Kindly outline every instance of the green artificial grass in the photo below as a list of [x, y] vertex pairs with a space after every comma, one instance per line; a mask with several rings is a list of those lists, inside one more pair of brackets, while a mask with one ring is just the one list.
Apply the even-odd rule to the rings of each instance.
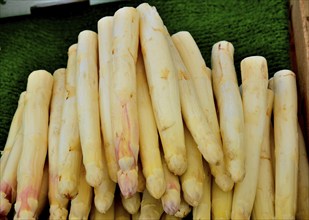
[[[196, 0], [191, 1], [183, 0], [152, 0], [146, 2], [156, 6], [164, 22], [171, 34], [184, 30], [189, 31], [197, 42], [209, 68], [210, 66], [210, 56], [212, 45], [221, 40], [229, 40], [235, 47], [235, 65], [239, 79], [239, 64], [243, 58], [253, 55], [262, 55], [267, 59], [270, 76], [280, 69], [290, 68], [289, 49], [288, 8], [288, 0]], [[18, 102], [19, 94], [26, 89], [27, 76], [34, 70], [45, 69], [52, 73], [58, 68], [66, 66], [67, 58], [67, 50], [70, 45], [77, 42], [77, 37], [79, 32], [86, 29], [97, 31], [97, 22], [101, 17], [114, 14], [117, 9], [123, 6], [136, 6], [142, 1], [123, 1], [78, 9], [72, 11], [68, 10], [59, 14], [49, 14], [0, 19], [0, 150], [4, 147], [10, 124]]]

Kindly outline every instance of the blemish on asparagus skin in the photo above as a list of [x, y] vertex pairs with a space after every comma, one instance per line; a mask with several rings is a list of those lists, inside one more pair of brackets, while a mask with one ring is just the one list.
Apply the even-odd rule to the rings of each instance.
[[0, 192], [2, 192], [6, 195], [5, 198], [6, 199], [11, 203], [13, 198], [12, 197], [12, 190], [13, 190], [11, 185], [8, 183], [4, 181], [2, 183], [1, 181], [0, 188]]
[[163, 79], [167, 79], [169, 75], [170, 71], [166, 68], [162, 70], [161, 73], [161, 78]]

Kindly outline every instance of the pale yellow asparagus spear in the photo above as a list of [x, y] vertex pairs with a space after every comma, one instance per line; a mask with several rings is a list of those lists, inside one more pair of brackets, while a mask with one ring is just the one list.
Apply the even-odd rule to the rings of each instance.
[[125, 198], [121, 193], [121, 199], [123, 207], [127, 210], [127, 212], [131, 214], [131, 215], [137, 213], [139, 210], [141, 203], [140, 193], [138, 192], [137, 192], [129, 198]]
[[98, 76], [98, 61], [97, 34], [94, 32], [86, 30], [81, 32], [78, 37], [77, 56], [77, 64], [76, 89], [77, 107], [78, 121], [83, 162], [86, 170], [86, 179], [89, 184], [94, 187], [99, 186], [102, 180], [103, 171], [102, 168], [102, 153], [100, 128], [99, 105]]
[[180, 218], [184, 218], [190, 213], [192, 209], [190, 205], [189, 207], [189, 205], [184, 199], [182, 195], [181, 196], [181, 200], [180, 205], [178, 211], [173, 215]]
[[131, 216], [131, 220], [139, 220], [140, 218], [140, 209], [138, 212], [132, 215]]
[[298, 123], [298, 133], [299, 155], [298, 175], [297, 198], [297, 204], [296, 215], [296, 219], [309, 219], [309, 166], [308, 157], [306, 151], [306, 147], [303, 134], [299, 125]]
[[253, 208], [256, 192], [258, 180], [259, 172], [260, 155], [266, 120], [267, 104], [267, 96], [268, 76], [267, 63], [265, 57], [255, 56], [244, 58], [241, 62], [242, 93], [245, 130], [245, 151], [246, 159], [245, 164], [246, 174], [242, 182], [238, 182], [235, 186], [233, 200], [231, 218], [234, 219], [249, 219]]
[[164, 153], [164, 157], [170, 170], [176, 175], [180, 175], [185, 172], [187, 165], [187, 158], [184, 140], [183, 122], [181, 116], [181, 110], [177, 75], [164, 31], [164, 24], [155, 7], [151, 7], [148, 3], [143, 3], [136, 8], [140, 14], [140, 35], [141, 47], [144, 60], [148, 84], [155, 118], [162, 143]]
[[178, 220], [182, 218], [180, 218], [172, 215], [168, 215], [168, 214], [164, 212], [161, 217], [160, 220]]
[[[207, 67], [205, 62], [199, 49], [195, 41], [189, 32], [182, 31], [172, 35], [173, 41], [187, 69], [190, 74], [190, 79], [193, 83], [199, 100], [200, 105], [208, 123], [215, 137], [221, 148], [222, 148], [222, 145], [218, 119], [215, 106], [211, 78], [211, 70]], [[221, 156], [219, 162], [216, 164], [210, 164], [210, 167], [212, 174], [215, 178], [216, 183], [225, 191], [231, 190], [233, 186], [233, 182], [231, 179], [230, 175], [226, 170], [224, 158]]]
[[271, 122], [270, 129], [270, 150], [271, 156], [272, 170], [274, 178], [275, 180], [275, 173], [276, 167], [275, 169], [276, 163], [275, 152], [275, 148], [274, 133], [274, 127], [272, 123]]
[[117, 174], [118, 168], [113, 141], [112, 128], [111, 122], [110, 101], [110, 91], [112, 68], [112, 40], [113, 20], [113, 16], [106, 16], [98, 21], [98, 36], [99, 58], [99, 97], [100, 111], [101, 127], [104, 143], [104, 148], [107, 162], [108, 172], [111, 179], [115, 182], [117, 182]]
[[142, 165], [139, 159], [138, 164], [138, 181], [137, 192], [143, 192], [145, 190], [146, 186], [146, 180], [142, 170], [143, 170]]
[[20, 94], [20, 95], [17, 108], [14, 114], [10, 127], [6, 143], [4, 147], [3, 151], [1, 151], [0, 164], [0, 173], [2, 174], [4, 171], [5, 166], [11, 150], [14, 144], [15, 140], [15, 138], [21, 126], [24, 108], [25, 98], [25, 94], [24, 92]]
[[23, 131], [24, 135], [23, 140], [23, 147], [19, 162], [17, 177], [17, 197], [15, 205], [15, 212], [16, 210], [15, 219], [33, 219], [38, 206], [38, 199], [43, 173], [44, 164], [47, 152], [48, 134], [49, 106], [52, 92], [53, 82], [53, 76], [45, 70], [39, 70], [31, 73], [28, 78], [27, 87], [27, 93], [25, 103], [23, 118]]
[[[222, 147], [212, 131], [211, 127], [210, 127], [199, 103], [198, 98], [191, 75], [188, 71], [181, 58], [178, 51], [165, 27], [166, 33], [166, 38], [168, 42], [171, 54], [173, 59], [174, 65], [178, 75], [179, 88], [181, 108], [182, 114], [187, 127], [190, 131], [196, 143], [199, 150], [202, 154], [205, 159], [211, 164], [217, 164], [220, 160], [223, 161], [223, 154]], [[187, 152], [187, 153], [189, 157], [189, 153]]]
[[[77, 108], [76, 104], [77, 100], [76, 95], [76, 65], [77, 63], [76, 58], [77, 48], [77, 44], [73, 44], [68, 50], [68, 58], [66, 75], [65, 80], [65, 91], [64, 98], [63, 109], [61, 117], [61, 125], [59, 138], [58, 153], [56, 160], [57, 160], [57, 174], [58, 184], [57, 188], [60, 195], [64, 198], [72, 199], [76, 196], [78, 192], [78, 188], [80, 172], [82, 160], [82, 155], [80, 143], [79, 129], [78, 125]], [[55, 211], [57, 216], [58, 214], [57, 207]], [[53, 203], [51, 207], [53, 209]], [[62, 207], [60, 207], [61, 212]]]
[[163, 208], [160, 199], [156, 199], [153, 197], [151, 195], [148, 191], [147, 188], [143, 193], [141, 204], [140, 216], [139, 219], [141, 220], [156, 219], [160, 219], [160, 217], [164, 211], [163, 212]]
[[80, 174], [80, 178], [78, 188], [78, 192], [77, 196], [73, 199], [71, 200], [71, 204], [69, 216], [69, 219], [80, 219], [87, 220], [90, 212], [93, 199], [93, 192], [92, 188], [88, 183], [86, 180], [86, 171], [84, 167], [85, 166], [81, 166]]
[[216, 183], [213, 179], [212, 184], [211, 200], [212, 208], [211, 212], [212, 214], [212, 219], [215, 220], [222, 220], [231, 219], [232, 200], [233, 194], [233, 190], [227, 191], [229, 192], [224, 192]]
[[211, 205], [212, 207], [211, 198], [211, 188], [212, 190], [211, 181], [211, 174], [209, 169], [209, 165], [204, 161], [204, 163], [202, 164], [205, 177], [203, 181], [203, 186], [202, 193], [203, 191], [202, 197], [198, 205], [194, 207], [193, 208], [192, 215], [193, 213], [193, 219], [202, 220], [211, 219]]
[[[104, 154], [102, 155], [103, 161], [103, 176], [101, 184], [97, 187], [94, 187], [94, 203], [96, 207], [97, 210], [102, 213], [106, 213], [109, 209], [112, 204], [114, 199], [114, 195], [116, 187], [116, 183], [112, 181], [110, 177], [108, 172], [107, 161], [104, 149], [102, 152]], [[102, 146], [103, 148], [103, 143]]]
[[276, 167], [275, 176], [275, 219], [294, 219], [296, 214], [297, 194], [298, 159], [299, 155], [297, 124], [297, 92], [295, 74], [288, 70], [283, 70], [275, 73], [274, 78], [274, 124], [275, 146]]
[[254, 203], [253, 211], [252, 215], [253, 219], [274, 219], [275, 214], [274, 209], [274, 179], [272, 167], [270, 148], [270, 138], [269, 136], [270, 132], [271, 118], [273, 106], [274, 94], [272, 90], [268, 89], [267, 92], [267, 102], [266, 121], [264, 129], [264, 134], [261, 149], [259, 170], [258, 181], [255, 200]]
[[45, 164], [43, 174], [42, 181], [39, 194], [38, 203], [38, 207], [36, 212], [36, 216], [39, 217], [48, 203], [48, 198], [49, 180], [49, 166], [48, 162], [45, 162]]
[[203, 159], [201, 154], [198, 149], [197, 145], [189, 131], [185, 127], [185, 140], [186, 148], [188, 156], [188, 166], [186, 171], [180, 178], [181, 186], [183, 193], [184, 198], [187, 203], [192, 206], [196, 206], [200, 203], [203, 196], [204, 192], [204, 186], [205, 172], [203, 166]]
[[163, 158], [163, 155], [162, 158], [162, 163], [165, 179], [166, 185], [166, 189], [164, 193], [161, 198], [162, 206], [164, 210], [167, 214], [173, 215], [179, 210], [181, 198], [180, 199], [181, 190], [178, 176], [174, 175], [168, 168], [166, 162]]
[[137, 82], [137, 97], [138, 117], [140, 136], [140, 157], [142, 165], [142, 170], [144, 175], [146, 179], [146, 187], [148, 191], [154, 198], [159, 199], [163, 194], [165, 190], [166, 186], [162, 164], [161, 159], [159, 145], [159, 141], [157, 129], [152, 106], [147, 82], [144, 64], [142, 54], [139, 52], [136, 66]]
[[51, 101], [50, 112], [49, 128], [48, 141], [48, 163], [49, 172], [48, 195], [50, 207], [50, 219], [66, 219], [68, 214], [67, 207], [68, 199], [61, 197], [58, 191], [58, 159], [59, 143], [61, 124], [63, 108], [65, 97], [66, 69], [62, 68], [55, 71], [53, 75], [54, 77], [53, 92]]
[[113, 202], [109, 209], [104, 213], [99, 212], [96, 208], [95, 205], [92, 205], [91, 213], [90, 218], [90, 220], [110, 220], [114, 219], [114, 202]]
[[[4, 218], [9, 212], [11, 210], [12, 204], [14, 204], [16, 199], [17, 181], [17, 172], [19, 161], [21, 155], [23, 144], [23, 128], [22, 123], [15, 137], [15, 141], [9, 154], [7, 159], [5, 168], [1, 174], [0, 179], [0, 218], [2, 217]], [[26, 92], [23, 92], [22, 97], [25, 98]]]
[[245, 174], [245, 157], [244, 134], [244, 120], [241, 96], [239, 91], [233, 59], [234, 48], [232, 44], [226, 41], [222, 41], [215, 44], [212, 49], [212, 79], [214, 92], [218, 106], [220, 122], [220, 127], [227, 170], [231, 175], [234, 182], [238, 182], [242, 180]]
[[114, 219], [117, 220], [130, 220], [131, 218], [130, 214], [129, 214], [123, 206], [121, 200], [120, 195], [117, 195], [115, 199], [114, 212]]
[[113, 70], [111, 78], [111, 117], [113, 137], [115, 145], [115, 150], [119, 168], [117, 175], [118, 175], [118, 184], [122, 194], [126, 197], [130, 197], [137, 191], [138, 179], [138, 164], [137, 166], [139, 147], [139, 134], [137, 108], [136, 85], [136, 66], [138, 46], [139, 15], [136, 9], [131, 7], [125, 7], [120, 9], [114, 14], [113, 27], [113, 57]]

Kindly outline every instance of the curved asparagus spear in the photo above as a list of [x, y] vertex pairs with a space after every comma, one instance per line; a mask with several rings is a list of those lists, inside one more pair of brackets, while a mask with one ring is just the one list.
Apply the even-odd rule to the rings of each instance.
[[218, 104], [220, 123], [220, 127], [227, 169], [231, 176], [234, 182], [238, 182], [242, 180], [245, 174], [245, 157], [244, 134], [244, 120], [241, 96], [240, 96], [233, 59], [234, 48], [232, 44], [226, 41], [222, 41], [215, 44], [212, 49], [212, 72], [213, 90]]
[[155, 198], [151, 196], [147, 189], [143, 192], [143, 194], [141, 204], [140, 216], [139, 219], [141, 220], [156, 219], [160, 219], [160, 217], [164, 211], [163, 210], [162, 205], [159, 199], [155, 199]]
[[15, 205], [15, 212], [16, 210], [15, 219], [33, 219], [38, 206], [38, 199], [43, 173], [44, 164], [47, 152], [47, 145], [49, 110], [49, 106], [52, 92], [53, 82], [53, 78], [51, 74], [43, 70], [39, 70], [31, 73], [28, 78], [27, 89], [23, 118], [23, 129], [24, 133], [23, 144], [23, 148], [19, 162], [17, 177], [17, 197]]
[[241, 62], [242, 89], [243, 107], [245, 127], [245, 153], [246, 157], [245, 168], [247, 171], [243, 181], [236, 183], [234, 190], [231, 219], [249, 219], [253, 208], [256, 192], [258, 180], [260, 157], [261, 148], [263, 139], [266, 120], [267, 104], [267, 98], [268, 76], [267, 63], [265, 57], [255, 56], [244, 58]]
[[125, 7], [120, 9], [114, 14], [113, 33], [113, 72], [111, 78], [111, 118], [113, 135], [115, 146], [115, 150], [119, 168], [117, 175], [118, 175], [118, 184], [122, 193], [125, 197], [129, 197], [136, 193], [138, 181], [138, 169], [137, 165], [139, 149], [139, 139], [136, 90], [136, 66], [138, 46], [138, 33], [139, 15], [134, 7]]
[[102, 180], [102, 153], [100, 128], [99, 107], [98, 75], [97, 33], [87, 30], [81, 32], [78, 37], [77, 54], [77, 70], [76, 86], [77, 108], [79, 130], [83, 161], [86, 171], [86, 179], [89, 184], [94, 187], [99, 186]]
[[[178, 83], [178, 79], [171, 55], [169, 50], [169, 46], [164, 31], [164, 25], [155, 7], [151, 7], [148, 3], [143, 3], [136, 8], [140, 14], [140, 40], [142, 52], [144, 60], [149, 89], [154, 113], [164, 152], [164, 157], [170, 170], [176, 175], [180, 175], [185, 172], [187, 165], [187, 158], [184, 140], [183, 121], [182, 123]], [[158, 45], [160, 45], [160, 49], [158, 49]]]
[[117, 182], [117, 175], [118, 167], [113, 140], [111, 120], [110, 103], [110, 89], [112, 69], [112, 40], [113, 20], [113, 16], [106, 16], [98, 21], [98, 35], [99, 57], [99, 100], [100, 108], [101, 128], [104, 144], [104, 148], [107, 162], [108, 172], [111, 179], [115, 182]]
[[65, 96], [66, 73], [66, 69], [62, 68], [55, 71], [53, 76], [54, 76], [53, 94], [52, 94], [50, 110], [49, 130], [48, 141], [48, 164], [49, 172], [48, 195], [50, 207], [50, 219], [66, 219], [68, 213], [67, 209], [68, 199], [61, 197], [58, 191], [58, 161], [59, 141], [62, 115]]

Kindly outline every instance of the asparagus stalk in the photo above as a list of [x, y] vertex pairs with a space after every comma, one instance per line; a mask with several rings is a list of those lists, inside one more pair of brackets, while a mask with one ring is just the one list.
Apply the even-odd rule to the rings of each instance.
[[115, 149], [113, 143], [112, 127], [111, 123], [110, 100], [110, 89], [112, 69], [112, 39], [113, 21], [113, 17], [107, 15], [98, 21], [98, 36], [99, 58], [99, 97], [101, 125], [101, 129], [103, 137], [104, 143], [104, 148], [107, 162], [108, 172], [111, 179], [115, 182], [117, 182], [117, 176], [118, 166], [116, 158]]
[[274, 125], [275, 147], [276, 164], [275, 179], [275, 219], [294, 219], [295, 217], [297, 200], [297, 186], [298, 164], [298, 143], [297, 120], [297, 94], [295, 74], [288, 70], [283, 70], [275, 73], [274, 78]]
[[184, 199], [182, 195], [181, 196], [181, 200], [180, 205], [178, 210], [174, 215], [175, 217], [184, 218], [190, 213], [192, 209], [190, 205], [189, 207], [189, 205]]
[[98, 75], [97, 33], [85, 30], [81, 32], [78, 37], [77, 56], [76, 90], [78, 123], [79, 127], [80, 139], [84, 165], [86, 170], [86, 179], [90, 186], [97, 187], [101, 183], [103, 176], [103, 172], [101, 140], [100, 128], [99, 109]]
[[145, 190], [146, 186], [146, 180], [143, 174], [142, 167], [142, 165], [139, 159], [138, 164], [138, 181], [137, 192], [143, 192]]
[[125, 198], [121, 193], [121, 198], [122, 204], [124, 208], [125, 209], [126, 209], [128, 213], [132, 215], [137, 213], [139, 210], [141, 203], [140, 193], [138, 192], [137, 192], [129, 198]]
[[130, 215], [123, 206], [121, 200], [120, 195], [118, 195], [115, 199], [115, 203], [114, 207], [115, 209], [114, 213], [115, 211], [114, 218], [116, 220], [129, 220], [131, 219]]
[[[3, 217], [7, 216], [7, 215], [10, 211], [12, 206], [15, 202], [16, 198], [17, 182], [17, 171], [20, 158], [23, 146], [23, 128], [22, 123], [15, 137], [15, 141], [13, 145], [6, 161], [6, 165], [5, 168], [1, 174], [0, 181], [0, 218]], [[23, 92], [20, 97], [23, 99], [25, 98], [26, 92]]]
[[211, 181], [211, 174], [208, 166], [209, 165], [204, 162], [202, 165], [203, 166], [203, 170], [205, 177], [203, 181], [203, 187], [202, 191], [203, 193], [200, 201], [198, 205], [194, 207], [193, 208], [193, 219], [201, 220], [210, 219], [211, 219], [211, 205], [212, 207], [211, 198], [211, 188], [212, 190]]
[[47, 152], [48, 121], [49, 117], [49, 106], [52, 92], [53, 82], [53, 78], [51, 74], [43, 70], [39, 70], [31, 73], [28, 78], [27, 91], [23, 116], [23, 147], [19, 162], [17, 174], [17, 197], [15, 205], [16, 219], [33, 219], [38, 206], [38, 199], [43, 173], [44, 164]]
[[275, 214], [274, 207], [274, 179], [271, 160], [270, 145], [270, 134], [271, 118], [273, 105], [274, 95], [273, 91], [268, 89], [267, 92], [267, 102], [266, 121], [264, 129], [264, 133], [263, 140], [261, 148], [260, 161], [258, 181], [255, 200], [253, 210], [253, 216], [252, 214], [253, 219], [274, 219]]
[[299, 125], [298, 123], [298, 136], [299, 154], [298, 175], [297, 196], [297, 201], [296, 218], [299, 219], [309, 219], [309, 168], [308, 157], [306, 151], [306, 147], [303, 134]]
[[246, 174], [242, 182], [236, 183], [234, 191], [231, 218], [234, 219], [250, 219], [251, 214], [253, 207], [257, 188], [259, 171], [260, 155], [266, 121], [267, 103], [267, 96], [268, 76], [267, 63], [265, 57], [256, 56], [252, 56], [241, 61], [242, 91], [244, 117], [245, 127], [245, 150], [246, 160], [245, 164]]
[[99, 212], [94, 205], [92, 207], [90, 216], [90, 220], [110, 220], [114, 219], [114, 202], [113, 202], [109, 209], [104, 213]]
[[62, 68], [54, 71], [54, 78], [53, 91], [51, 100], [50, 113], [48, 140], [48, 164], [49, 172], [48, 195], [50, 207], [50, 219], [66, 219], [68, 214], [67, 208], [68, 199], [61, 197], [58, 191], [58, 160], [59, 142], [61, 123], [62, 114], [65, 97], [66, 71], [66, 69]]
[[115, 150], [119, 168], [118, 174], [118, 184], [122, 193], [126, 198], [131, 196], [136, 193], [138, 182], [138, 164], [137, 166], [139, 147], [139, 137], [136, 92], [136, 66], [138, 46], [138, 41], [139, 15], [134, 7], [125, 7], [120, 9], [114, 14], [113, 33], [113, 72], [111, 78], [111, 118], [113, 135], [115, 146]]
[[213, 179], [212, 184], [212, 190], [211, 194], [212, 200], [211, 202], [212, 206], [212, 219], [215, 220], [222, 220], [231, 219], [232, 200], [233, 194], [233, 190], [227, 191], [229, 192], [224, 192], [216, 183]]
[[6, 143], [4, 147], [3, 151], [1, 151], [0, 165], [0, 173], [2, 174], [4, 171], [10, 152], [14, 144], [16, 137], [17, 134], [19, 130], [22, 125], [22, 120], [24, 108], [25, 100], [25, 94], [26, 93], [22, 92], [19, 98], [18, 105], [13, 117], [9, 131]]
[[245, 157], [244, 134], [244, 119], [242, 106], [242, 102], [237, 83], [235, 68], [233, 62], [234, 47], [230, 42], [222, 41], [215, 44], [212, 49], [212, 74], [213, 88], [219, 111], [220, 127], [227, 170], [231, 175], [232, 180], [235, 182], [239, 182], [244, 178], [245, 172]]
[[181, 110], [179, 92], [177, 75], [164, 31], [164, 24], [155, 7], [151, 7], [148, 3], [144, 3], [136, 7], [140, 15], [140, 40], [142, 52], [144, 60], [148, 84], [155, 118], [162, 143], [164, 153], [164, 157], [167, 163], [168, 168], [176, 175], [180, 175], [185, 172], [187, 165], [186, 150], [184, 140], [183, 122], [181, 116]]
[[86, 171], [84, 166], [81, 166], [80, 174], [80, 178], [78, 188], [78, 192], [77, 196], [73, 199], [71, 201], [71, 205], [70, 210], [69, 219], [80, 219], [87, 220], [90, 212], [93, 199], [93, 191], [91, 187], [86, 180]]
[[[205, 62], [199, 49], [195, 41], [189, 32], [182, 31], [172, 35], [173, 41], [187, 69], [190, 74], [190, 79], [193, 83], [197, 94], [200, 106], [205, 116], [209, 126], [211, 128], [212, 132], [220, 146], [222, 149], [222, 145], [218, 119], [215, 106], [211, 78], [211, 70], [207, 67]], [[217, 164], [210, 164], [210, 167], [212, 174], [215, 178], [216, 183], [225, 191], [228, 191], [232, 189], [234, 184], [225, 166], [224, 157], [220, 157], [220, 159]]]
[[[80, 172], [82, 160], [82, 153], [80, 144], [80, 140], [78, 124], [76, 90], [76, 66], [77, 62], [76, 58], [77, 48], [77, 43], [69, 47], [68, 53], [68, 57], [67, 70], [65, 78], [65, 93], [63, 98], [64, 102], [63, 105], [63, 109], [61, 117], [61, 125], [59, 138], [58, 151], [57, 158], [51, 158], [57, 160], [57, 166], [53, 169], [59, 169], [54, 172], [57, 172], [57, 176], [53, 177], [58, 179], [57, 186], [59, 194], [64, 198], [72, 199], [76, 196], [78, 192], [78, 188]], [[61, 213], [62, 208], [65, 203], [59, 206], [60, 207], [60, 211], [56, 210], [57, 215]], [[54, 164], [54, 161], [50, 162]]]
[[159, 141], [155, 119], [150, 97], [146, 76], [143, 58], [141, 53], [139, 52], [136, 66], [137, 82], [137, 97], [138, 117], [140, 136], [140, 156], [143, 169], [142, 170], [144, 175], [146, 179], [146, 187], [148, 191], [154, 198], [159, 199], [163, 194], [165, 190], [166, 186], [162, 164], [161, 159], [159, 145]]
[[156, 219], [160, 219], [160, 216], [164, 213], [162, 205], [159, 199], [155, 199], [155, 198], [151, 196], [147, 189], [143, 192], [143, 194], [141, 204], [140, 216], [139, 219], [141, 220]]
[[38, 207], [36, 213], [36, 217], [39, 218], [44, 209], [48, 203], [48, 197], [49, 179], [49, 166], [48, 162], [45, 162], [45, 164], [43, 174], [42, 181], [39, 194], [38, 201]]

